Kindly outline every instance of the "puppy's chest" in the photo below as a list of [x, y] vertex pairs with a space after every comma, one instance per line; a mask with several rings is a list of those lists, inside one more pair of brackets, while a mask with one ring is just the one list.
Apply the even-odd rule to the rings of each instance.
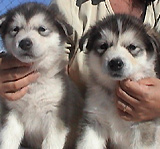
[[115, 129], [113, 130], [122, 130], [124, 125], [124, 121], [120, 118], [117, 110], [115, 101], [116, 97], [115, 92], [115, 87], [113, 87], [110, 91], [102, 90], [102, 89], [97, 87], [96, 90], [97, 90], [96, 92], [92, 92], [92, 94], [87, 100], [87, 105], [86, 110], [88, 110], [87, 112], [89, 113], [92, 118], [98, 120], [100, 124], [101, 123], [105, 128], [107, 124], [108, 127]]
[[28, 117], [35, 116], [41, 116], [45, 115], [48, 111], [53, 111], [53, 112], [57, 111], [57, 107], [58, 107], [63, 96], [63, 82], [59, 79], [47, 79], [45, 80], [39, 80], [29, 86], [29, 90], [27, 94], [22, 98], [19, 100], [15, 102], [9, 102], [7, 103], [9, 107], [10, 108], [15, 110], [24, 116], [25, 118], [28, 114]]

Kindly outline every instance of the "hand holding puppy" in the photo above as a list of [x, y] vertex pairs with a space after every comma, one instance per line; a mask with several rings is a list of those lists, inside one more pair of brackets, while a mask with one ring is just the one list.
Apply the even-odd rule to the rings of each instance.
[[117, 106], [120, 116], [124, 119], [128, 121], [145, 121], [154, 119], [160, 117], [160, 80], [156, 78], [145, 78], [136, 82], [129, 80], [121, 81], [118, 86], [116, 90], [116, 92], [118, 99], [116, 100]]
[[20, 62], [20, 61], [13, 57], [9, 56], [6, 56], [0, 59], [0, 96], [9, 100], [17, 100], [24, 96], [28, 89], [28, 87], [27, 87], [30, 83], [34, 81], [38, 78], [39, 74], [31, 71], [29, 67], [33, 64], [28, 64]]

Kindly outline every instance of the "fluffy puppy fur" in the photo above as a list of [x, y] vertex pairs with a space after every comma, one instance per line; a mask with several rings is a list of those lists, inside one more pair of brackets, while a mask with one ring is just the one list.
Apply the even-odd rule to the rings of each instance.
[[70, 148], [74, 147], [74, 143], [67, 140], [70, 135], [72, 141], [76, 138], [76, 131], [79, 118], [81, 114], [82, 105], [81, 98], [76, 88], [69, 79], [65, 72], [66, 61], [65, 60], [65, 45], [66, 37], [70, 34], [72, 30], [68, 24], [64, 20], [62, 16], [55, 5], [48, 7], [42, 4], [34, 3], [25, 3], [7, 12], [7, 13], [0, 17], [0, 29], [5, 48], [6, 48], [8, 55], [12, 55], [21, 61], [27, 63], [33, 63], [32, 70], [40, 72], [40, 77], [33, 83], [29, 85], [29, 90], [25, 96], [19, 100], [12, 102], [3, 99], [3, 105], [6, 105], [8, 109], [7, 114], [2, 116], [6, 118], [0, 133], [0, 149], [18, 149], [23, 138], [26, 140], [29, 145], [35, 148], [50, 149], [62, 149], [63, 147]]
[[143, 22], [133, 17], [125, 15], [114, 15], [104, 18], [103, 20], [98, 22], [84, 35], [80, 41], [80, 47], [87, 52], [87, 61], [90, 72], [90, 80], [88, 87], [87, 97], [85, 103], [84, 113], [82, 125], [83, 127], [83, 132], [77, 143], [78, 149], [101, 149], [105, 148], [107, 139], [110, 139], [115, 149], [157, 149], [160, 145], [160, 141], [158, 137], [160, 133], [159, 126], [160, 126], [159, 119], [140, 123], [125, 121], [119, 117], [115, 104], [115, 89], [117, 81], [126, 79], [137, 80], [147, 77], [156, 77], [155, 67], [157, 66], [155, 62], [160, 49], [160, 39], [158, 33], [152, 29], [147, 25], [143, 25]]

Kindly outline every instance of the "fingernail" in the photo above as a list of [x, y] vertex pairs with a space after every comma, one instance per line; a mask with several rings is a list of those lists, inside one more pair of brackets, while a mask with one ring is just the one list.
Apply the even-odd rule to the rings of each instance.
[[39, 72], [35, 72], [35, 76], [38, 78], [40, 75], [40, 73]]
[[34, 64], [32, 63], [24, 63], [25, 66], [32, 66]]
[[118, 100], [117, 103], [120, 104], [122, 103]]
[[29, 88], [28, 86], [25, 86], [23, 89], [27, 92]]

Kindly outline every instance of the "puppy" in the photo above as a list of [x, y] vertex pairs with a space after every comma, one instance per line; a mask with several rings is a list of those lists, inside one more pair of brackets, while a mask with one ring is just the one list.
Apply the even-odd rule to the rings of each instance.
[[84, 35], [80, 41], [80, 48], [87, 51], [87, 62], [90, 72], [90, 80], [88, 84], [88, 89], [84, 112], [83, 120], [82, 124], [83, 128], [83, 132], [81, 136], [78, 140], [77, 147], [79, 149], [102, 149], [106, 147], [106, 142], [109, 138], [115, 149], [158, 149], [160, 144], [158, 137], [160, 134], [159, 126], [160, 126], [159, 120], [156, 120], [139, 123], [125, 121], [119, 117], [115, 104], [115, 88], [118, 80], [130, 79], [136, 81], [142, 78], [149, 77], [156, 77], [156, 72], [155, 72], [157, 56], [159, 55], [160, 43], [160, 39], [158, 33], [152, 30], [150, 26], [144, 24], [139, 20], [131, 16], [116, 14], [118, 15], [109, 16], [98, 22]]
[[[71, 28], [64, 20], [58, 9], [55, 5], [48, 7], [42, 4], [34, 3], [25, 3], [7, 12], [7, 13], [0, 17], [0, 29], [2, 38], [8, 55], [12, 55], [22, 62], [29, 63], [33, 63], [32, 70], [40, 73], [39, 78], [33, 83], [29, 85], [29, 90], [26, 95], [19, 100], [12, 102], [3, 99], [3, 104], [8, 108], [7, 115], [5, 115], [6, 120], [4, 123], [0, 133], [0, 149], [18, 149], [23, 139], [32, 147], [46, 149], [62, 149], [66, 143], [67, 138], [71, 136], [73, 141], [77, 134], [75, 133], [81, 112], [82, 106], [81, 98], [76, 88], [66, 74], [65, 69], [66, 65], [65, 56], [65, 45], [66, 39], [72, 32]], [[70, 141], [66, 148], [72, 148], [74, 144]]]

